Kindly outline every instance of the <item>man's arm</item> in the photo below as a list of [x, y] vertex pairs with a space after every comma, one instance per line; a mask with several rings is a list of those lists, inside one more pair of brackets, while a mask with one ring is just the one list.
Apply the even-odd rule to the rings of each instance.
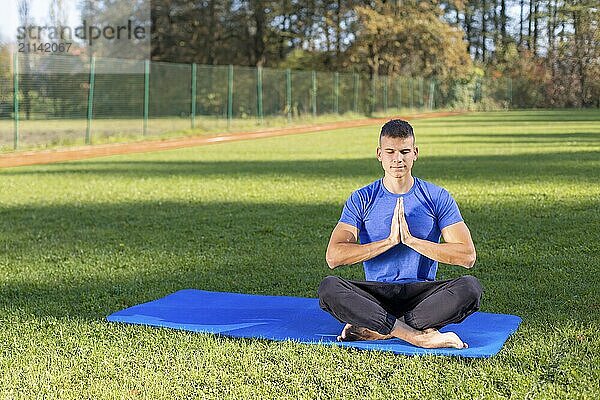
[[351, 225], [339, 221], [332, 233], [326, 252], [326, 260], [329, 267], [333, 269], [339, 266], [353, 264], [368, 260], [384, 252], [400, 243], [400, 222], [398, 217], [399, 209], [399, 204], [397, 204], [392, 220], [390, 236], [386, 239], [365, 244], [358, 244], [358, 229]]
[[471, 268], [475, 263], [476, 259], [476, 253], [469, 229], [464, 222], [459, 222], [448, 226], [442, 229], [442, 236], [445, 243], [437, 243], [413, 237], [410, 233], [405, 217], [402, 198], [399, 199], [400, 209], [398, 217], [400, 221], [401, 229], [401, 242], [421, 254], [433, 260], [448, 264], [457, 265], [467, 268]]

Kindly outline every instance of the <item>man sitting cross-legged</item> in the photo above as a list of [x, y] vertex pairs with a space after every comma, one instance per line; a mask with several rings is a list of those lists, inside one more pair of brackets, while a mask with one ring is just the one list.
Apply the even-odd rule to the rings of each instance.
[[[321, 282], [318, 293], [321, 307], [346, 325], [338, 337], [340, 341], [399, 338], [419, 347], [430, 348], [452, 347], [461, 349], [468, 347], [454, 332], [440, 333], [438, 329], [448, 324], [462, 321], [479, 308], [482, 288], [476, 277], [466, 276], [446, 281], [435, 281], [438, 261], [470, 268], [475, 264], [476, 253], [469, 230], [463, 220], [456, 203], [447, 191], [433, 184], [412, 176], [412, 166], [418, 155], [413, 129], [407, 121], [393, 120], [382, 126], [376, 155], [384, 170], [384, 177], [354, 192], [346, 202], [340, 219], [332, 233], [327, 250], [326, 259], [330, 268], [363, 262], [367, 281], [353, 281], [330, 275]], [[439, 244], [441, 236], [445, 242]]]

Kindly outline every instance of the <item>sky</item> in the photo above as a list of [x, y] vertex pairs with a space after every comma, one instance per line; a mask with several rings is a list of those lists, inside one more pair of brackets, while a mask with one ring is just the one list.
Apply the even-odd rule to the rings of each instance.
[[[112, 0], [110, 8], [101, 10], [101, 16], [96, 23], [92, 20], [97, 14], [87, 18], [87, 26], [83, 28], [80, 0], [0, 0], [0, 46], [8, 45], [9, 50], [27, 53], [36, 53], [40, 55], [52, 54], [65, 55], [79, 53], [83, 47], [90, 54], [102, 57], [133, 59], [145, 59], [150, 57], [150, 36], [148, 27], [143, 25], [150, 19], [149, 0]], [[28, 1], [30, 6], [29, 19], [26, 24], [20, 21], [18, 9], [20, 1]], [[58, 2], [61, 6], [59, 13], [60, 26], [53, 26], [59, 23], [52, 21], [50, 8]], [[68, 46], [59, 46], [54, 40], [63, 34]], [[22, 26], [27, 25], [26, 31]]]
[[[0, 42], [8, 43], [12, 43], [16, 41], [16, 33], [19, 22], [17, 0], [0, 0], [0, 34]], [[30, 0], [31, 8], [31, 14], [34, 24], [43, 26], [49, 23], [49, 12], [51, 0]], [[75, 26], [79, 20], [79, 12], [77, 7], [78, 0], [64, 0], [65, 8], [65, 13], [68, 19], [68, 25]]]

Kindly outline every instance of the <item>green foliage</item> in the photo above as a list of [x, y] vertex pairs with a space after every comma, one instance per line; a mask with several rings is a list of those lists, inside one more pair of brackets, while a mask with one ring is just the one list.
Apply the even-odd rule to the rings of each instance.
[[547, 98], [548, 81], [552, 78], [543, 60], [533, 57], [532, 53], [524, 50], [519, 52], [513, 44], [505, 51], [503, 61], [494, 68], [489, 70], [490, 76], [500, 76], [512, 79], [512, 107], [517, 108], [525, 108], [535, 104], [541, 107], [551, 107], [556, 105], [551, 102], [551, 98]]
[[[414, 169], [415, 175], [446, 187], [455, 197], [477, 245], [478, 261], [472, 272], [485, 286], [482, 311], [519, 314], [525, 322], [497, 356], [483, 361], [441, 357], [405, 357], [383, 353], [243, 339], [107, 323], [103, 318], [111, 312], [185, 288], [314, 297], [319, 280], [330, 273], [323, 258], [328, 238], [349, 192], [379, 177], [382, 172], [374, 156], [378, 126], [232, 143], [154, 153], [110, 157], [60, 164], [7, 169], [0, 172], [0, 398], [291, 398], [513, 398], [592, 399], [600, 397], [599, 285], [596, 272], [600, 261], [599, 203], [600, 117], [597, 111], [553, 111], [541, 112], [499, 112], [414, 121], [421, 156]], [[334, 274], [359, 280], [363, 273], [359, 265], [335, 269]], [[441, 265], [438, 278], [451, 278], [466, 273], [462, 268]]]
[[451, 77], [457, 80], [469, 73], [471, 66], [471, 61], [467, 54], [462, 32], [441, 20], [441, 11], [436, 4], [406, 2], [400, 5], [387, 2], [376, 7], [360, 6], [355, 8], [360, 27], [357, 32], [356, 39], [350, 50], [352, 60], [362, 65], [367, 65], [372, 76], [378, 74], [432, 77], [442, 80]]
[[[600, 21], [600, 13], [594, 1], [551, 0], [545, 3], [533, 2], [536, 11], [528, 18], [533, 18], [533, 34], [526, 38], [526, 43], [511, 41], [502, 44], [498, 51], [487, 62], [486, 71], [490, 77], [498, 76], [511, 77], [514, 82], [514, 98], [513, 107], [519, 108], [530, 107], [600, 107], [600, 85], [596, 78], [600, 73], [600, 32], [597, 28]], [[543, 22], [546, 32], [540, 33]]]
[[[595, 0], [493, 0], [393, 1], [315, 0], [309, 1], [155, 0], [150, 2], [153, 31], [152, 40], [152, 60], [213, 65], [263, 66], [310, 70], [366, 73], [370, 78], [380, 75], [434, 78], [440, 81], [467, 79], [473, 72], [473, 62], [482, 67], [489, 78], [497, 78], [496, 74], [515, 80], [513, 107], [539, 108], [558, 107], [600, 107], [600, 36], [600, 13]], [[94, 9], [98, 11], [100, 20], [113, 18], [113, 4], [107, 0], [96, 0]], [[502, 105], [502, 99], [485, 100], [491, 106]], [[171, 87], [164, 85], [165, 92], [175, 91], [181, 84]], [[240, 114], [251, 115], [246, 104]], [[170, 107], [162, 107], [155, 110], [157, 114]]]
[[299, 70], [304, 70], [308, 71], [313, 70], [323, 70], [326, 62], [327, 55], [307, 51], [300, 49], [295, 49], [288, 54], [285, 59], [278, 64], [278, 68], [287, 68]]
[[475, 76], [466, 82], [461, 84], [455, 84], [449, 87], [450, 91], [447, 94], [448, 98], [446, 101], [450, 104], [450, 108], [457, 110], [484, 111], [490, 111], [508, 109], [511, 105], [506, 93], [507, 89], [507, 81], [504, 79], [497, 80], [491, 79], [482, 79]]

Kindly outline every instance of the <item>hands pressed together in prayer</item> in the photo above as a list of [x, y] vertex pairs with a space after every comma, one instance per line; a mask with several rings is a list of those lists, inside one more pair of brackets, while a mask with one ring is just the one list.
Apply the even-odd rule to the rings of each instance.
[[394, 245], [402, 243], [408, 246], [412, 244], [414, 237], [411, 235], [405, 216], [404, 206], [402, 197], [398, 198], [396, 206], [393, 213], [391, 227], [389, 239]]
[[448, 264], [462, 266], [469, 269], [474, 265], [476, 257], [474, 246], [468, 229], [462, 221], [447, 226], [441, 230], [444, 243], [440, 243], [416, 237], [411, 234], [407, 221], [402, 196], [397, 201], [392, 218], [389, 237], [366, 244], [357, 244], [358, 228], [339, 222], [333, 232], [327, 250], [326, 257], [328, 266], [332, 269], [342, 265], [349, 265], [371, 259], [401, 243], [432, 260]]
[[466, 268], [470, 268], [474, 265], [476, 256], [474, 246], [469, 232], [464, 222], [453, 224], [441, 230], [444, 239], [444, 243], [439, 243], [415, 237], [411, 234], [407, 223], [404, 209], [403, 198], [399, 197], [392, 218], [390, 234], [386, 241], [392, 247], [401, 243], [407, 246], [421, 254], [433, 260], [449, 264], [462, 266]]

